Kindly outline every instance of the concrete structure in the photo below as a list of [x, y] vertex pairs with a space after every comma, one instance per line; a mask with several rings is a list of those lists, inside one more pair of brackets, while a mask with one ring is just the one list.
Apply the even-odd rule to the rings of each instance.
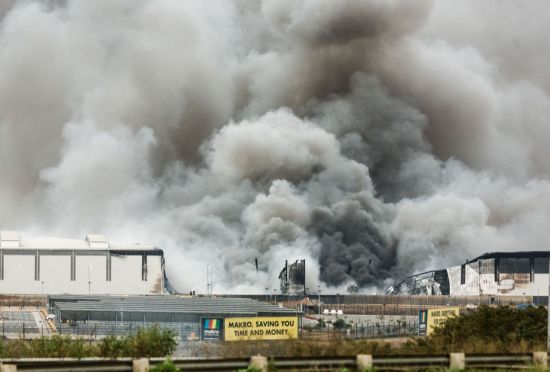
[[20, 237], [17, 232], [4, 231], [0, 233], [0, 294], [33, 294], [37, 295], [56, 294], [164, 294], [165, 280], [163, 250], [141, 244], [120, 246], [111, 244], [101, 235], [87, 235], [85, 240], [54, 238], [32, 238]]
[[549, 251], [527, 251], [525, 252], [497, 252], [485, 254], [468, 261], [464, 264], [411, 276], [393, 286], [388, 287], [388, 294], [406, 294], [472, 296], [488, 295], [493, 296], [519, 296], [532, 297], [537, 303], [542, 301], [548, 294], [549, 282]]

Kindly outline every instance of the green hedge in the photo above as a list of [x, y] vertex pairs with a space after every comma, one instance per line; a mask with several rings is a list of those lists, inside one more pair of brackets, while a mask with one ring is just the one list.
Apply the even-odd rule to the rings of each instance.
[[537, 350], [546, 350], [547, 324], [547, 310], [543, 307], [531, 307], [521, 310], [508, 306], [491, 307], [487, 306], [481, 306], [477, 309], [466, 313], [458, 317], [448, 319], [443, 327], [436, 329], [433, 335], [424, 339], [417, 339], [408, 343], [404, 348], [422, 352], [446, 352], [457, 351], [485, 353], [490, 352], [521, 352]]
[[216, 345], [206, 345], [201, 352], [207, 356], [243, 357], [258, 354], [274, 356], [343, 356], [361, 354], [387, 355], [396, 354], [434, 354], [454, 352], [477, 353], [520, 353], [541, 350], [546, 350], [547, 310], [543, 307], [520, 310], [509, 306], [494, 307], [482, 306], [458, 317], [450, 319], [430, 337], [414, 337], [407, 340], [400, 339], [370, 340], [348, 340], [344, 339], [326, 340], [259, 341], [246, 341]]
[[80, 339], [74, 339], [69, 336], [54, 336], [47, 338], [39, 338], [31, 340], [11, 340], [0, 342], [0, 357], [4, 358], [43, 357], [72, 357], [76, 358], [91, 357], [164, 357], [173, 353], [177, 344], [174, 331], [155, 327], [145, 329], [140, 329], [135, 335], [118, 337], [108, 336], [98, 341]]

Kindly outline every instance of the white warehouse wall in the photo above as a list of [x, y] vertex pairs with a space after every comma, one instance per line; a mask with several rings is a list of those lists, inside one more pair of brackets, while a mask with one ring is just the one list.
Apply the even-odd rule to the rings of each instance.
[[39, 269], [38, 280], [35, 280], [35, 264], [36, 250], [32, 250], [33, 254], [10, 254], [8, 249], [2, 249], [2, 258], [0, 262], [3, 266], [3, 275], [0, 281], [0, 294], [7, 294], [98, 294], [156, 294], [163, 293], [163, 272], [162, 255], [147, 255], [147, 280], [142, 280], [142, 254], [136, 255], [124, 255], [117, 249], [117, 255], [111, 255], [111, 281], [107, 280], [107, 251], [75, 251], [74, 262], [74, 280], [71, 280], [71, 266], [72, 254], [47, 254], [48, 250], [42, 254], [38, 249], [39, 263]]
[[24, 294], [31, 293], [40, 293], [41, 289], [40, 283], [34, 281], [34, 256], [30, 255], [4, 255], [4, 278], [7, 280], [0, 280], [0, 293], [12, 294], [13, 293], [20, 293]]
[[[493, 259], [481, 260], [481, 264], [477, 261], [465, 264], [465, 283], [461, 285], [461, 266], [455, 266], [447, 269], [449, 277], [450, 295], [456, 296], [467, 295], [524, 296], [548, 296], [549, 286], [549, 274], [543, 273], [533, 273], [531, 282], [529, 273], [499, 273], [500, 280], [495, 282], [494, 263]], [[481, 275], [478, 270], [482, 271]]]
[[106, 256], [95, 256], [88, 255], [84, 256], [75, 256], [75, 266], [76, 270], [75, 275], [75, 281], [71, 282], [73, 286], [71, 293], [109, 293], [111, 289], [106, 279], [107, 271]]
[[[64, 256], [44, 255], [40, 257], [40, 281], [44, 283], [44, 293], [49, 293], [62, 283], [69, 282], [71, 273], [70, 266], [71, 256]], [[33, 272], [29, 271], [29, 276], [33, 277]], [[0, 287], [2, 284], [0, 281]], [[42, 286], [41, 282], [40, 287]]]
[[164, 263], [162, 250], [149, 246], [139, 244], [119, 246], [110, 244], [102, 234], [88, 234], [84, 240], [48, 237], [38, 238], [21, 237], [17, 231], [0, 231], [0, 294], [157, 294], [164, 293]]

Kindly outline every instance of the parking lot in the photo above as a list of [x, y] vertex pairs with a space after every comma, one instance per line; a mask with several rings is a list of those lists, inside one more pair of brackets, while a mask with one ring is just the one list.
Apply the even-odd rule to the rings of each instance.
[[48, 332], [46, 326], [43, 322], [39, 311], [28, 311], [24, 310], [20, 311], [8, 310], [2, 310], [0, 313], [0, 330], [2, 333], [3, 338], [18, 338], [22, 337], [29, 338], [37, 337]]

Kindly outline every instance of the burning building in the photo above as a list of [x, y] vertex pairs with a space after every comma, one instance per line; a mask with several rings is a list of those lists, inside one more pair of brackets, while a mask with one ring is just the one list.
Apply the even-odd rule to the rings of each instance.
[[436, 295], [494, 295], [501, 296], [505, 295], [514, 296], [544, 296], [548, 295], [549, 273], [549, 251], [530, 251], [528, 252], [501, 252], [487, 253], [460, 265], [410, 276], [398, 283], [387, 288], [387, 294]]
[[305, 259], [301, 260], [297, 260], [293, 263], [289, 265], [287, 260], [285, 261], [285, 265], [279, 275], [281, 292], [283, 294], [305, 294]]
[[387, 289], [388, 294], [399, 294], [422, 295], [438, 295], [449, 294], [449, 277], [446, 269], [431, 271], [411, 276], [404, 279], [404, 280], [393, 286], [389, 286]]

